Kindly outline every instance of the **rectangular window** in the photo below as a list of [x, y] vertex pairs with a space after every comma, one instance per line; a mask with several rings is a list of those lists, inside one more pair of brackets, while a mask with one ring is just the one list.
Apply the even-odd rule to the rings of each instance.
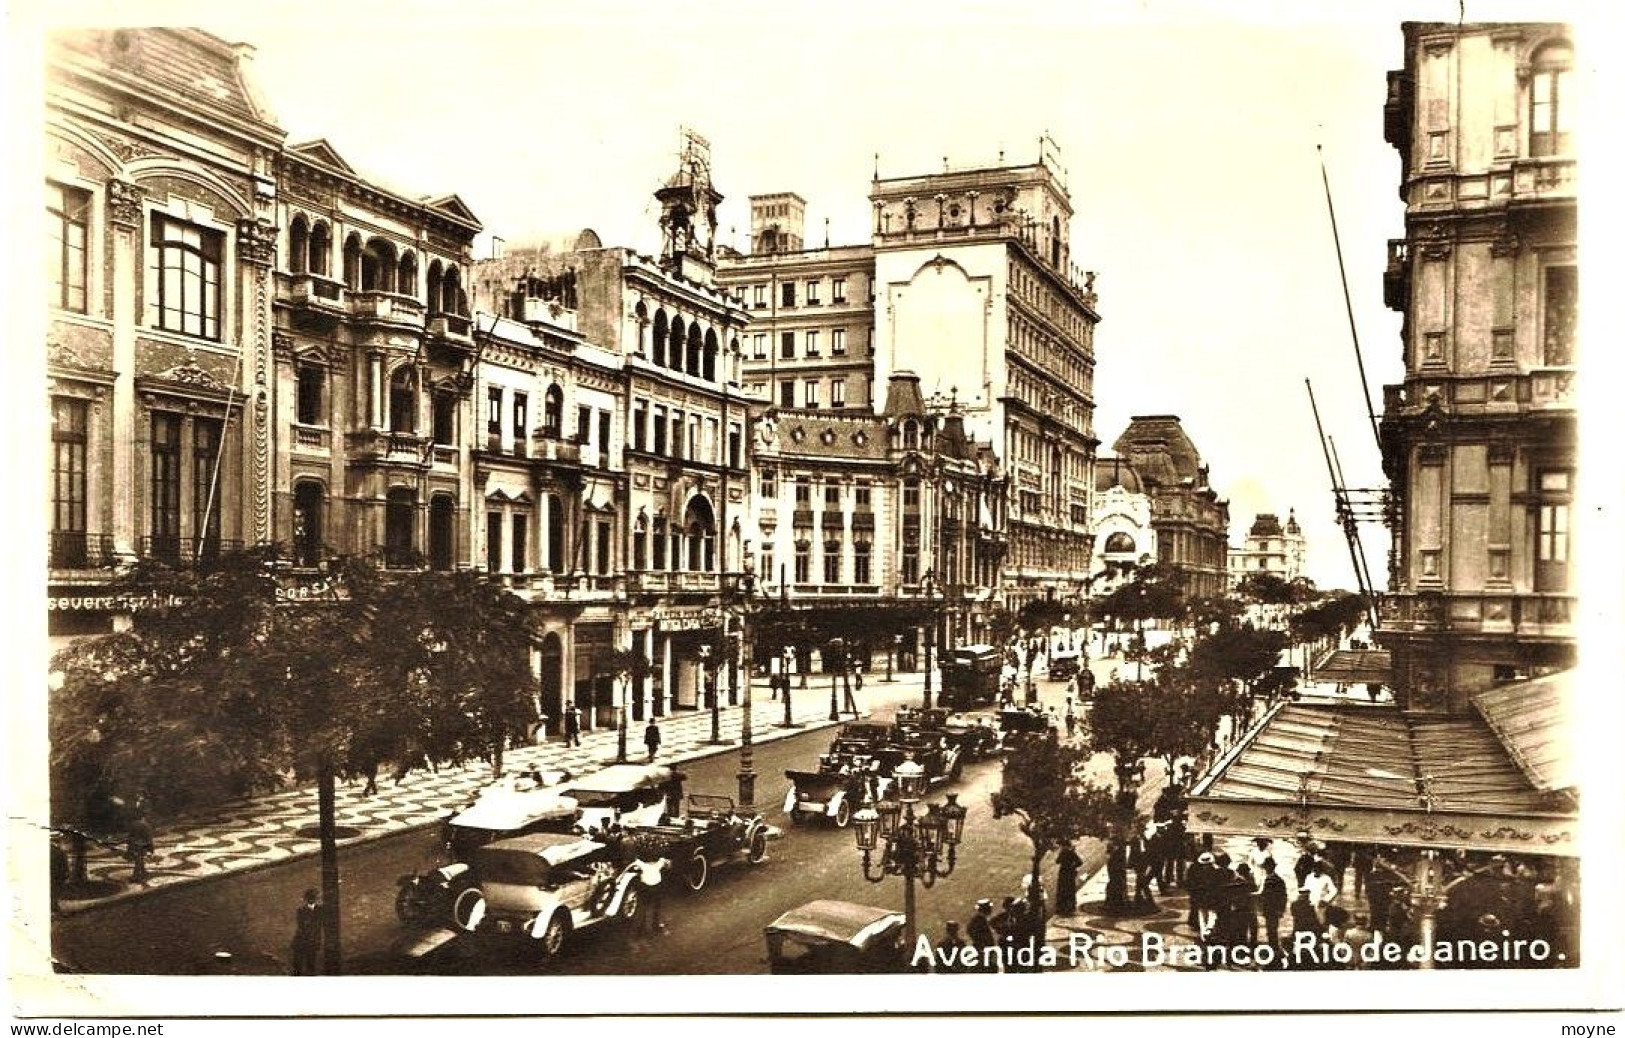
[[154, 302], [158, 328], [215, 340], [221, 339], [219, 319], [221, 308], [221, 270], [224, 237], [222, 233], [177, 220], [159, 212], [152, 215], [152, 245], [156, 290]]
[[513, 399], [512, 413], [513, 417], [513, 436], [516, 442], [516, 449], [522, 451], [525, 439], [528, 435], [528, 398], [527, 394], [515, 391]]
[[837, 512], [841, 510], [840, 489], [839, 483], [831, 481], [826, 483], [824, 490], [824, 509], [828, 512]]
[[322, 400], [326, 377], [326, 372], [315, 364], [303, 363], [297, 367], [297, 397], [296, 406], [298, 423], [306, 425], [324, 425]]
[[486, 562], [487, 572], [495, 574], [501, 572], [501, 555], [503, 535], [503, 517], [501, 512], [488, 512], [487, 519], [487, 557]]
[[853, 575], [854, 584], [863, 585], [871, 583], [871, 544], [859, 542], [854, 544]]
[[600, 464], [604, 467], [609, 467], [611, 463], [610, 452], [613, 415], [610, 410], [600, 410], [599, 415]]
[[818, 406], [818, 396], [819, 382], [815, 379], [809, 379], [804, 382], [804, 406], [809, 409], [816, 409]]
[[633, 542], [633, 563], [632, 570], [641, 571], [647, 569], [647, 558], [648, 530], [640, 527], [634, 531]]
[[772, 545], [765, 545], [761, 555], [759, 579], [764, 583], [777, 583], [778, 577], [775, 562], [775, 554]]
[[820, 281], [815, 279], [813, 280], [808, 280], [806, 286], [806, 301], [807, 305], [820, 305]]
[[794, 307], [796, 304], [796, 298], [795, 283], [791, 281], [786, 281], [781, 284], [781, 305], [785, 307]]
[[810, 480], [806, 477], [798, 477], [795, 482], [795, 504], [798, 509], [810, 509]]
[[528, 572], [528, 516], [524, 514], [517, 514], [512, 517], [511, 560], [512, 570], [516, 573]]
[[767, 299], [767, 286], [759, 284], [754, 287], [754, 307], [760, 309], [767, 308], [768, 304]]
[[667, 562], [667, 548], [668, 540], [666, 522], [663, 518], [657, 518], [654, 522], [652, 540], [653, 570], [665, 570]]
[[834, 329], [831, 331], [830, 350], [832, 356], [844, 356], [846, 353], [846, 334], [845, 329]]
[[679, 410], [674, 410], [671, 419], [671, 437], [672, 457], [680, 459], [685, 458], [684, 447], [684, 434], [685, 426], [683, 412]]
[[835, 584], [841, 582], [842, 542], [834, 539], [825, 541], [823, 559], [823, 579], [826, 584]]
[[593, 409], [584, 405], [578, 407], [577, 441], [582, 445], [589, 445], [592, 429], [592, 419]]
[[799, 584], [804, 584], [810, 582], [810, 542], [804, 541], [797, 541], [795, 552], [794, 565], [794, 581]]
[[766, 333], [758, 333], [753, 336], [753, 358], [758, 360], [767, 359], [767, 337]]
[[844, 304], [847, 300], [846, 278], [842, 277], [836, 277], [832, 279], [832, 302], [836, 304]]
[[917, 548], [910, 546], [905, 546], [902, 551], [901, 566], [901, 582], [906, 585], [913, 585], [919, 583], [919, 557]]
[[728, 468], [736, 470], [742, 468], [742, 431], [737, 423], [730, 423], [728, 437]]
[[786, 379], [780, 382], [780, 406], [784, 408], [793, 408], [795, 405], [794, 392], [795, 394], [795, 384], [793, 380]]
[[689, 420], [688, 433], [688, 456], [691, 460], [702, 461], [708, 460], [712, 453], [708, 450], [702, 450], [702, 446], [709, 448], [715, 441], [715, 419], [707, 419], [708, 427], [708, 435], [702, 445], [700, 433], [701, 429], [699, 417], [691, 415]]
[[596, 525], [596, 573], [601, 574], [609, 574], [611, 570], [612, 524], [608, 519], [599, 519]]
[[655, 405], [653, 413], [653, 453], [664, 456], [667, 452], [667, 408], [663, 405]]
[[771, 500], [777, 498], [777, 476], [776, 469], [769, 467], [765, 467], [760, 470], [760, 495], [765, 499]]
[[1540, 518], [1538, 558], [1542, 562], [1566, 563], [1568, 559], [1569, 519], [1569, 504], [1544, 504], [1540, 506]]
[[48, 184], [48, 209], [51, 238], [48, 257], [48, 272], [52, 286], [51, 305], [81, 313], [87, 312], [88, 234], [90, 206], [90, 194], [86, 191], [55, 184]]
[[790, 331], [781, 332], [780, 359], [795, 359], [794, 333]]
[[905, 510], [919, 510], [919, 482], [916, 478], [905, 479], [903, 491], [903, 502]]
[[1569, 365], [1574, 363], [1574, 349], [1577, 319], [1577, 268], [1573, 266], [1551, 266], [1544, 269], [1544, 310], [1543, 355], [1547, 365]]
[[500, 436], [504, 394], [503, 388], [491, 385], [488, 389], [487, 425], [487, 434], [491, 437]]
[[85, 401], [57, 397], [53, 402], [53, 512], [51, 565], [67, 567], [82, 567], [88, 563], [87, 522], [87, 452], [89, 404]]
[[647, 401], [639, 399], [634, 401], [632, 416], [632, 434], [633, 450], [644, 451], [646, 447]]
[[151, 416], [150, 531], [152, 542], [152, 554], [171, 559], [178, 559], [180, 546], [181, 432], [181, 418], [177, 415], [154, 412]]
[[854, 489], [854, 506], [859, 510], [868, 511], [871, 507], [871, 485], [866, 482], [858, 482]]
[[810, 330], [804, 333], [804, 343], [805, 355], [810, 358], [816, 357], [820, 356], [819, 332], [815, 330]]
[[837, 378], [831, 381], [830, 405], [834, 408], [844, 408], [846, 401], [846, 388], [845, 379]]
[[222, 424], [220, 420], [200, 417], [193, 420], [193, 536], [197, 547], [196, 556], [204, 559], [218, 554], [221, 524], [222, 490], [217, 463], [221, 448]]

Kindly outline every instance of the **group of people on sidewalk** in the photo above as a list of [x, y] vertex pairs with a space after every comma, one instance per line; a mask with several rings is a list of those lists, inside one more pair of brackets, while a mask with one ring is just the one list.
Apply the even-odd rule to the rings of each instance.
[[1035, 889], [1030, 875], [1023, 880], [1021, 894], [1004, 897], [997, 912], [991, 899], [979, 899], [962, 930], [959, 921], [946, 921], [943, 935], [935, 945], [934, 969], [938, 972], [953, 973], [965, 972], [1016, 973], [1040, 971], [1038, 951], [1044, 944], [1046, 923], [1045, 896], [1041, 883]]

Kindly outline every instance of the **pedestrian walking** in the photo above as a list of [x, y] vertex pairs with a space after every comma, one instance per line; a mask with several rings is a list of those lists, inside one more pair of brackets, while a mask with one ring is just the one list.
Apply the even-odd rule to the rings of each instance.
[[1066, 842], [1057, 854], [1056, 863], [1056, 912], [1060, 915], [1074, 915], [1077, 910], [1078, 876], [1083, 862], [1070, 842]]
[[1205, 944], [1212, 933], [1216, 922], [1214, 903], [1217, 885], [1222, 881], [1213, 853], [1203, 851], [1187, 871], [1184, 883], [1189, 895], [1188, 924]]
[[999, 937], [992, 924], [993, 908], [991, 900], [981, 899], [976, 902], [975, 910], [966, 927], [970, 943], [977, 953], [978, 964], [983, 972], [998, 972], [997, 959], [991, 952], [998, 945]]
[[566, 710], [564, 718], [564, 733], [567, 746], [580, 746], [581, 715], [578, 707], [573, 702]]
[[1285, 881], [1278, 873], [1274, 858], [1265, 858], [1262, 864], [1263, 878], [1259, 893], [1259, 906], [1263, 913], [1266, 935], [1271, 948], [1280, 948], [1280, 922], [1288, 907], [1288, 896]]
[[1307, 892], [1311, 904], [1319, 916], [1324, 920], [1325, 912], [1338, 896], [1338, 889], [1330, 874], [1330, 867], [1324, 860], [1316, 860], [1300, 889]]
[[1130, 842], [1128, 852], [1130, 866], [1135, 870], [1135, 897], [1134, 902], [1136, 909], [1143, 911], [1154, 911], [1157, 907], [1151, 893], [1151, 880], [1158, 866], [1153, 857], [1152, 843], [1147, 835], [1147, 831], [1154, 833], [1154, 823], [1148, 822], [1144, 830], [1136, 830]]
[[935, 972], [946, 973], [959, 973], [965, 971], [962, 953], [967, 943], [961, 935], [958, 921], [948, 920], [945, 924], [944, 936], [935, 944], [936, 955], [933, 967]]
[[1065, 729], [1069, 739], [1074, 737], [1076, 733], [1077, 719], [1074, 709], [1072, 697], [1068, 696], [1066, 702], [1064, 719]]
[[644, 739], [647, 750], [649, 761], [653, 761], [662, 743], [662, 736], [657, 721], [652, 718], [648, 722], [644, 735]]
[[147, 858], [154, 850], [154, 836], [143, 809], [138, 805], [132, 818], [127, 827], [127, 855], [132, 863], [132, 881], [144, 887], [149, 885], [149, 875], [147, 865]]
[[649, 846], [641, 846], [635, 851], [636, 857], [634, 864], [637, 870], [644, 932], [652, 934], [667, 931], [663, 911], [664, 887], [664, 872], [672, 863]]
[[317, 958], [321, 943], [323, 928], [322, 910], [317, 889], [311, 888], [305, 891], [302, 903], [296, 908], [295, 931], [292, 941], [292, 975], [299, 976], [317, 975]]
[[[1293, 947], [1299, 947], [1297, 934], [1310, 934], [1321, 935], [1322, 923], [1311, 901], [1308, 890], [1301, 888], [1291, 906], [1291, 920], [1294, 937]], [[1294, 959], [1294, 964], [1302, 965], [1303, 956]]]

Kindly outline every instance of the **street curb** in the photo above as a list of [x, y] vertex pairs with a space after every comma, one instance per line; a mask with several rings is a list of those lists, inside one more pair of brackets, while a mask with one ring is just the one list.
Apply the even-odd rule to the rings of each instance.
[[[277, 866], [284, 866], [320, 857], [319, 847], [280, 858], [253, 862], [238, 868], [178, 879], [161, 885], [143, 888], [131, 886], [105, 897], [72, 905], [64, 904], [52, 918], [76, 917], [136, 899], [159, 897], [195, 890], [196, 886], [237, 878]], [[425, 830], [442, 824], [440, 818], [376, 832], [369, 832], [337, 841], [336, 846], [341, 850]], [[798, 728], [787, 729], [772, 725], [761, 735], [753, 734], [753, 744], [776, 741], [848, 723], [849, 719], [834, 721], [823, 719], [803, 721]], [[665, 763], [685, 763], [721, 755], [740, 749], [738, 740], [724, 745], [701, 744], [679, 756], [669, 757]], [[610, 760], [600, 762], [603, 767], [614, 764], [612, 747]]]

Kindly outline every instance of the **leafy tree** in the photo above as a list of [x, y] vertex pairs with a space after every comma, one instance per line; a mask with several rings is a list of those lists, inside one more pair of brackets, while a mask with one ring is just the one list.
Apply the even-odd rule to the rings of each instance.
[[1111, 791], [1088, 780], [1085, 768], [1092, 751], [1077, 744], [1064, 743], [1047, 733], [1023, 733], [1013, 736], [1015, 743], [1004, 759], [1001, 788], [991, 795], [994, 818], [1017, 816], [1021, 833], [1031, 842], [1030, 874], [1033, 880], [1028, 897], [1037, 904], [1041, 867], [1046, 856], [1072, 841], [1088, 836], [1104, 839], [1120, 816]]
[[1270, 571], [1249, 571], [1241, 580], [1236, 589], [1239, 596], [1246, 601], [1259, 604], [1274, 605], [1298, 604], [1299, 589], [1278, 574]]
[[1137, 643], [1144, 645], [1144, 623], [1155, 620], [1178, 620], [1184, 617], [1187, 608], [1181, 578], [1170, 566], [1156, 564], [1137, 568], [1132, 577], [1095, 602], [1090, 612], [1115, 627], [1128, 627], [1135, 631]]
[[124, 583], [127, 593], [154, 595], [168, 606], [137, 612], [131, 631], [73, 645], [53, 663], [61, 677], [51, 716], [53, 774], [70, 804], [77, 784], [89, 781], [130, 800], [144, 800], [157, 816], [236, 792], [282, 788], [292, 781], [314, 778], [317, 788], [327, 972], [340, 971], [339, 893], [334, 788], [338, 779], [374, 775], [380, 763], [394, 762], [398, 776], [415, 766], [499, 758], [507, 738], [535, 718], [535, 689], [528, 665], [531, 631], [522, 600], [472, 574], [391, 574], [350, 559], [334, 566], [332, 595], [325, 601], [289, 602], [280, 599], [273, 553], [258, 549], [231, 554], [205, 573], [139, 566]]

